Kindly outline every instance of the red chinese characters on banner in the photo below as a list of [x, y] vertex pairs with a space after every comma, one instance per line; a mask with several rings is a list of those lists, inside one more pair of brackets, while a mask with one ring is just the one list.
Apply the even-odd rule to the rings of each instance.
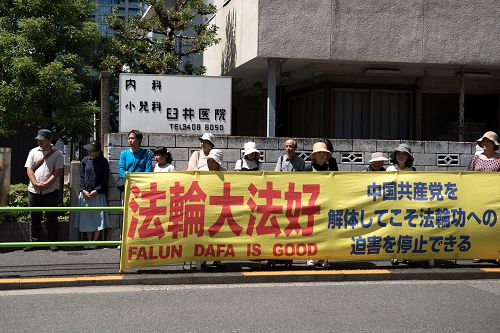
[[[295, 191], [295, 183], [289, 183], [288, 191], [284, 193], [284, 198], [287, 203], [285, 215], [289, 223], [284, 229], [284, 233], [288, 238], [294, 230], [297, 234], [302, 233], [303, 236], [309, 236], [313, 234], [314, 220], [314, 215], [320, 214], [320, 206], [316, 205], [316, 201], [320, 193], [320, 188], [319, 184], [304, 184], [302, 192]], [[265, 190], [259, 190], [251, 183], [249, 187], [249, 191], [254, 197], [257, 193], [258, 199], [266, 199], [265, 205], [257, 205], [252, 197], [246, 202], [252, 213], [256, 212], [262, 215], [258, 225], [255, 229], [256, 235], [273, 234], [277, 236], [282, 232], [277, 219], [276, 214], [283, 214], [283, 207], [280, 205], [273, 205], [273, 199], [281, 199], [281, 191], [273, 189], [273, 182], [267, 182]], [[254, 233], [254, 225], [257, 218], [251, 213], [249, 220], [247, 231], [247, 235], [252, 236]], [[307, 215], [307, 223], [306, 227], [302, 227], [299, 222], [300, 215]], [[302, 206], [302, 197], [304, 193], [310, 195], [307, 206]], [[266, 225], [268, 220], [270, 225]]]
[[230, 182], [224, 182], [223, 196], [210, 196], [210, 205], [221, 205], [222, 207], [221, 213], [214, 224], [207, 230], [212, 238], [217, 234], [223, 225], [226, 220], [230, 228], [234, 235], [239, 236], [243, 229], [240, 225], [236, 223], [231, 211], [231, 206], [235, 205], [238, 206], [242, 206], [244, 202], [244, 196], [231, 196], [230, 191]]
[[182, 231], [184, 237], [195, 234], [199, 237], [203, 236], [204, 232], [205, 208], [206, 195], [199, 185], [198, 181], [193, 181], [187, 192], [184, 195], [184, 186], [180, 186], [180, 182], [175, 182], [174, 186], [170, 187], [170, 204], [169, 223], [167, 230], [172, 233], [172, 239], [178, 239], [178, 233]]
[[[149, 191], [142, 190], [134, 184], [131, 187], [130, 193], [135, 197], [131, 199], [128, 204], [134, 213], [138, 213], [138, 215], [144, 217], [143, 223], [141, 225], [138, 230], [139, 238], [156, 237], [160, 239], [166, 235], [160, 221], [159, 216], [166, 216], [166, 207], [158, 206], [157, 201], [161, 199], [165, 199], [166, 195], [165, 191], [158, 191], [156, 182], [151, 182]], [[128, 237], [134, 238], [139, 220], [137, 217], [133, 216], [130, 223], [130, 227], [128, 231]], [[149, 201], [149, 206], [140, 206], [135, 199], [140, 197], [144, 200]], [[151, 227], [151, 222], [153, 222], [153, 226]]]
[[[255, 230], [257, 235], [273, 234], [277, 237], [281, 232], [276, 214], [281, 214], [283, 210], [282, 205], [273, 205], [273, 199], [281, 199], [281, 191], [273, 189], [273, 182], [266, 182], [266, 189], [259, 190], [251, 183], [248, 189], [249, 191], [254, 197], [257, 193], [259, 199], [265, 199], [265, 204], [257, 205], [251, 197], [247, 203], [252, 212], [256, 210], [258, 214], [261, 214], [261, 218]], [[251, 236], [253, 233], [254, 226], [256, 219], [255, 215], [251, 214], [249, 220], [247, 231], [247, 235]], [[270, 225], [266, 225], [269, 220]]]
[[[210, 196], [207, 203], [207, 195], [200, 186], [199, 181], [193, 181], [187, 191], [178, 181], [170, 187], [168, 201], [166, 191], [159, 191], [156, 181], [149, 183], [149, 190], [144, 190], [133, 184], [130, 191], [133, 197], [128, 204], [134, 214], [131, 218], [128, 233], [128, 238], [136, 238], [136, 232], [139, 238], [156, 237], [160, 239], [165, 237], [166, 232], [170, 233], [173, 239], [178, 239], [181, 235], [185, 238], [192, 235], [203, 237], [205, 230], [205, 213], [206, 205], [221, 206], [220, 214], [215, 221], [207, 230], [210, 237], [216, 236], [226, 222], [232, 233], [236, 236], [240, 236], [244, 229], [233, 216], [232, 206], [237, 206], [241, 212], [245, 203], [243, 195], [231, 195], [231, 182], [224, 182], [222, 196], [214, 195]], [[246, 235], [250, 236], [273, 235], [277, 237], [283, 232], [288, 238], [294, 231], [297, 235], [308, 236], [313, 234], [315, 215], [320, 214], [320, 206], [316, 204], [320, 191], [320, 184], [304, 184], [301, 191], [296, 190], [296, 183], [289, 182], [286, 192], [274, 188], [273, 182], [269, 180], [264, 188], [260, 189], [251, 183], [248, 187], [249, 198], [246, 203], [250, 213], [247, 221]], [[299, 221], [301, 216], [307, 216], [307, 222], [304, 227]], [[169, 210], [167, 215], [167, 207], [158, 204], [158, 200], [166, 200]], [[282, 205], [276, 204], [276, 201], [283, 198], [286, 202], [286, 208]], [[148, 206], [139, 206], [137, 199], [148, 202]], [[160, 217], [167, 221], [166, 228], [162, 226]], [[279, 224], [285, 217], [288, 223], [283, 229], [284, 223]], [[307, 200], [307, 204], [303, 205], [303, 198]]]
[[[289, 224], [284, 231], [287, 237], [294, 231], [298, 234], [301, 232], [303, 236], [309, 236], [313, 234], [314, 220], [314, 215], [320, 214], [320, 206], [315, 205], [317, 199], [320, 193], [320, 188], [319, 184], [307, 184], [303, 185], [302, 192], [295, 192], [295, 183], [289, 183], [289, 187], [288, 192], [285, 193], [285, 199], [287, 202], [287, 206], [285, 215], [289, 222]], [[307, 206], [303, 207], [301, 205], [302, 194], [305, 193], [310, 194]], [[307, 215], [307, 226], [302, 228], [298, 221], [301, 215]]]

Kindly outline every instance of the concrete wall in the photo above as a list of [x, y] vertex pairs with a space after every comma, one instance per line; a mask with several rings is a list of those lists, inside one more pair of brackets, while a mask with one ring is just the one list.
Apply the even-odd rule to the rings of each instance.
[[377, 0], [372, 1], [360, 0], [326, 0], [316, 1], [313, 7], [308, 1], [273, 0], [259, 0], [259, 57], [266, 57], [325, 59], [348, 61], [459, 64], [500, 65], [500, 0], [455, 1], [451, 0]]
[[[441, 141], [435, 142], [411, 141], [404, 141], [410, 144], [415, 160], [415, 166], [418, 171], [432, 171], [467, 170], [467, 166], [475, 151], [475, 143]], [[336, 158], [341, 171], [362, 171], [368, 163], [372, 152], [379, 151], [384, 152], [387, 156], [401, 142], [389, 140], [362, 140], [352, 139], [338, 140], [332, 139], [334, 150], [333, 156]], [[236, 161], [240, 158], [243, 144], [248, 141], [255, 141], [257, 147], [263, 155], [262, 164], [262, 169], [272, 171], [280, 155], [284, 153], [283, 146], [283, 138], [278, 138], [231, 136], [215, 137], [215, 147], [222, 149], [224, 156], [224, 163], [228, 170], [233, 170]], [[172, 153], [176, 170], [181, 171], [186, 170], [188, 160], [192, 152], [199, 148], [198, 135], [175, 135], [144, 133], [143, 147], [152, 148], [163, 145], [167, 147]], [[108, 196], [109, 206], [121, 206], [121, 194], [115, 187], [115, 180], [118, 176], [118, 170], [119, 155], [122, 150], [127, 148], [127, 133], [114, 133], [106, 136], [104, 144], [104, 154], [108, 157], [111, 171]], [[307, 161], [316, 138], [297, 138], [298, 146], [297, 153]], [[121, 215], [116, 214], [110, 214], [111, 228], [119, 228]], [[111, 231], [108, 235], [108, 239], [119, 239], [119, 233]]]
[[223, 6], [226, 1], [222, 0], [217, 0], [213, 2], [217, 6], [218, 11], [214, 19], [211, 23], [217, 25], [219, 29], [218, 34], [221, 39], [220, 43], [204, 52], [203, 57], [204, 64], [207, 68], [207, 75], [219, 75], [224, 74], [252, 59], [257, 56], [258, 16], [258, 0], [233, 0]]
[[[220, 75], [221, 56], [228, 44], [226, 22], [231, 12], [235, 16], [236, 35], [235, 39], [236, 67], [253, 58], [279, 58], [329, 60], [340, 62], [453, 64], [479, 66], [500, 66], [500, 0], [476, 0], [466, 1], [444, 0], [318, 0], [313, 2], [298, 0], [261, 0], [257, 1], [231, 0], [226, 7], [220, 6], [215, 20], [220, 29], [221, 43], [205, 52], [204, 60], [210, 75]], [[258, 29], [258, 39], [252, 34]], [[258, 9], [251, 7], [258, 3]]]

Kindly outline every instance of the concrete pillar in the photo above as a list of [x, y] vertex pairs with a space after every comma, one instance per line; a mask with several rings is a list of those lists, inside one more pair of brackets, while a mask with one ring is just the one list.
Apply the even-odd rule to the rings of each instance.
[[268, 61], [268, 66], [267, 89], [267, 137], [275, 137], [276, 119], [276, 87], [277, 77], [278, 59], [274, 58], [270, 58]]
[[[80, 183], [79, 185], [80, 177], [80, 161], [71, 161], [70, 170], [70, 193], [71, 207], [78, 207], [78, 200], [80, 189]], [[70, 212], [70, 219], [68, 229], [68, 240], [79, 240], [79, 233], [77, 229], [73, 227], [75, 219], [77, 212]]]
[[100, 102], [101, 106], [100, 119], [100, 132], [99, 141], [104, 144], [104, 139], [106, 135], [110, 133], [110, 72], [100, 72]]

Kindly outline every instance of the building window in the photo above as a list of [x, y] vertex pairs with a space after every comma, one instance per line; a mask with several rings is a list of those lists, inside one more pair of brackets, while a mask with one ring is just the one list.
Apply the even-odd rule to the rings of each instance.
[[[459, 114], [459, 94], [433, 93], [424, 93], [422, 97], [422, 140], [440, 140], [457, 141], [459, 138], [458, 132]], [[464, 140], [467, 142], [476, 140], [489, 130], [497, 131], [500, 124], [500, 115], [499, 94], [466, 94], [464, 100]]]
[[327, 134], [334, 138], [377, 139], [411, 139], [412, 135], [411, 126], [412, 126], [411, 107], [412, 103], [411, 92], [407, 91], [373, 90], [333, 89], [333, 95], [331, 125], [333, 132]]
[[324, 90], [320, 90], [299, 95], [291, 98], [289, 102], [289, 117], [288, 121], [289, 133], [288, 135], [296, 137], [318, 137], [322, 131], [324, 122], [324, 101], [325, 95]]
[[413, 122], [412, 115], [412, 96], [411, 91], [358, 89], [333, 89], [330, 94], [331, 102], [325, 98], [325, 89], [293, 96], [289, 100], [288, 127], [288, 135], [303, 137], [328, 137], [342, 139], [411, 139]]

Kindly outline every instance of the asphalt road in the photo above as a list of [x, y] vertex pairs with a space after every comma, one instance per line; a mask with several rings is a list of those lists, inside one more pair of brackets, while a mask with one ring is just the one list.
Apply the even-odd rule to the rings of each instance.
[[426, 332], [498, 332], [500, 327], [500, 280], [466, 280], [462, 281], [404, 281], [258, 284], [242, 285], [134, 286], [63, 288], [0, 291], [0, 320], [3, 332], [156, 332], [160, 331], [179, 332], [352, 332], [397, 331]]

